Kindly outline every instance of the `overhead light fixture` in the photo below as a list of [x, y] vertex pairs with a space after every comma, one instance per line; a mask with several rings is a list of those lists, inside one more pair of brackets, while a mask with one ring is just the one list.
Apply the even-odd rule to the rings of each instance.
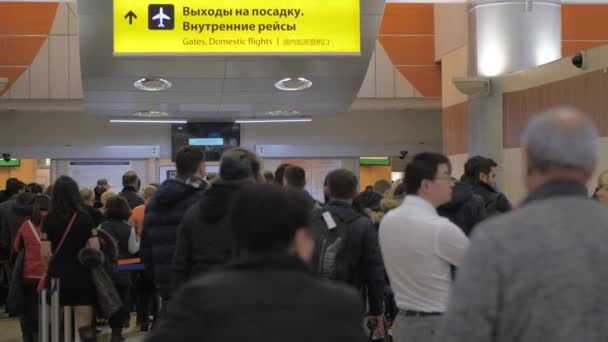
[[453, 85], [462, 93], [469, 96], [481, 94], [489, 95], [491, 90], [491, 82], [489, 78], [479, 77], [456, 77], [452, 79]]
[[250, 123], [290, 123], [307, 122], [311, 122], [313, 118], [271, 118], [267, 119], [259, 118], [251, 118], [247, 119], [239, 119], [235, 120], [235, 123], [241, 123], [245, 124]]
[[139, 111], [132, 113], [133, 116], [140, 117], [146, 117], [150, 118], [155, 117], [165, 117], [169, 116], [169, 113], [160, 111]]
[[172, 85], [172, 83], [166, 79], [160, 78], [148, 77], [150, 78], [143, 78], [136, 81], [133, 84], [135, 88], [145, 91], [161, 91], [169, 89]]
[[164, 120], [156, 120], [152, 119], [148, 120], [142, 119], [110, 119], [109, 122], [112, 123], [149, 123], [170, 124], [184, 124], [189, 122], [186, 120], [178, 120], [174, 119]]
[[307, 89], [312, 86], [312, 82], [308, 79], [301, 77], [296, 78], [286, 78], [279, 81], [275, 83], [275, 87], [280, 90], [287, 91], [297, 91]]
[[273, 111], [269, 111], [264, 114], [274, 117], [290, 117], [297, 116], [301, 115], [301, 112], [296, 110], [277, 110]]

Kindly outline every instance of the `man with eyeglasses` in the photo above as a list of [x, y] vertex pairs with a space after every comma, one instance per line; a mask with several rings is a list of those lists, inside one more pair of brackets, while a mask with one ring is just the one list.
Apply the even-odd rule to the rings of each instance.
[[450, 201], [454, 182], [450, 176], [451, 166], [447, 156], [434, 153], [417, 154], [405, 170], [405, 184], [407, 196], [401, 206], [389, 212], [380, 224], [380, 243], [385, 265], [399, 310], [393, 329], [394, 342], [417, 341], [432, 341], [441, 316], [446, 309], [452, 279], [451, 266], [458, 267], [462, 261], [469, 242], [462, 230], [445, 218], [439, 217], [436, 208]]

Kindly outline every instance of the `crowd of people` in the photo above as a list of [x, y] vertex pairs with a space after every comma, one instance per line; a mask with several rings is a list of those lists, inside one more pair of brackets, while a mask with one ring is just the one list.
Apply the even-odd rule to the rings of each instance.
[[[138, 328], [148, 332], [145, 341], [364, 341], [368, 339], [400, 342], [419, 341], [598, 341], [608, 339], [607, 316], [608, 297], [603, 290], [608, 274], [603, 261], [608, 259], [608, 171], [600, 175], [595, 193], [589, 195], [586, 187], [598, 162], [598, 130], [585, 115], [571, 108], [558, 108], [534, 117], [523, 134], [525, 182], [529, 195], [516, 209], [497, 186], [497, 163], [489, 157], [475, 156], [466, 161], [461, 179], [454, 178], [449, 158], [439, 153], [419, 153], [407, 164], [403, 181], [379, 180], [360, 193], [357, 176], [347, 168], [330, 171], [324, 182], [325, 200], [315, 199], [306, 190], [306, 171], [298, 165], [283, 164], [274, 172], [264, 171], [261, 160], [251, 151], [237, 147], [223, 153], [218, 172], [210, 182], [205, 179], [205, 153], [196, 146], [184, 146], [175, 154], [176, 178], [143, 187], [139, 176], [131, 170], [123, 175], [123, 190], [114, 194], [106, 179], [100, 179], [94, 188], [80, 187], [71, 177], [61, 176], [48, 188], [10, 178], [0, 196], [0, 263], [4, 274], [0, 299], [12, 315], [19, 316], [24, 341], [38, 341], [38, 289], [48, 287], [52, 278], [60, 279], [60, 305], [73, 307], [80, 341], [96, 341], [101, 318], [111, 327], [111, 342], [124, 341], [122, 329], [130, 324], [131, 312], [136, 312]], [[126, 269], [120, 266], [140, 257], [142, 269]]]

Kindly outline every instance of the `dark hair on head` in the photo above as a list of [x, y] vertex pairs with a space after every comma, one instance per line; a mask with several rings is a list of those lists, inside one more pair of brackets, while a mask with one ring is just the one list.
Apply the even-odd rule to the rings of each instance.
[[137, 188], [138, 183], [139, 179], [138, 175], [134, 172], [132, 171], [128, 171], [123, 174], [122, 179], [122, 183], [123, 187], [131, 186], [135, 188]]
[[5, 183], [5, 189], [8, 189], [9, 185], [13, 182], [18, 181], [18, 179], [13, 177], [11, 177], [7, 179]]
[[247, 179], [252, 179], [259, 180], [259, 178], [261, 167], [261, 163], [257, 156], [252, 152], [243, 148], [237, 147], [228, 150], [223, 153], [220, 162], [220, 167], [219, 174], [221, 179], [225, 181], [233, 181]]
[[284, 164], [280, 164], [275, 171], [274, 176], [275, 183], [276, 183], [281, 186], [283, 186], [283, 181], [285, 170], [292, 164], [286, 163], [282, 163]]
[[475, 182], [479, 182], [479, 177], [481, 173], [488, 175], [493, 167], [497, 167], [497, 163], [493, 160], [489, 158], [483, 157], [478, 155], [468, 159], [464, 166], [464, 174], [462, 177], [462, 181]]
[[364, 216], [369, 218], [369, 215], [361, 199], [361, 198], [360, 194], [353, 199], [352, 206], [353, 210], [358, 213]]
[[31, 193], [34, 194], [41, 194], [43, 193], [43, 189], [41, 185], [36, 183], [29, 183], [25, 188], [25, 192]]
[[405, 192], [405, 184], [402, 182], [395, 188], [394, 195], [392, 196], [397, 197], [402, 196]]
[[369, 185], [367, 186], [366, 186], [364, 191], [371, 191], [369, 192], [373, 191], [373, 186]]
[[109, 184], [108, 180], [104, 178], [97, 180], [97, 186], [108, 186]]
[[27, 185], [16, 178], [9, 178], [6, 182], [6, 193], [10, 196], [12, 196], [16, 195], [27, 186]]
[[196, 173], [199, 168], [200, 164], [205, 160], [205, 156], [204, 152], [202, 148], [198, 146], [188, 145], [180, 147], [176, 154], [175, 161], [177, 174], [181, 176], [190, 176]]
[[451, 166], [449, 159], [444, 155], [437, 153], [426, 153], [418, 153], [409, 164], [405, 167], [405, 177], [404, 181], [406, 193], [413, 195], [417, 194], [420, 189], [423, 180], [435, 180], [439, 165], [446, 164], [450, 170]]
[[377, 181], [376, 181], [373, 186], [373, 190], [378, 193], [383, 194], [391, 188], [391, 184], [389, 181], [382, 179]]
[[78, 185], [75, 180], [68, 176], [61, 176], [55, 181], [54, 185], [52, 197], [51, 213], [58, 215], [62, 217], [66, 218], [81, 210], [81, 204], [82, 202]]
[[54, 186], [55, 185], [51, 184], [46, 188], [45, 195], [46, 195], [51, 198], [52, 196], [53, 191], [54, 187]]
[[274, 183], [274, 174], [273, 172], [269, 170], [265, 170], [263, 173], [264, 178], [267, 184], [268, 183]]
[[346, 200], [355, 198], [357, 194], [357, 188], [358, 182], [357, 178], [353, 172], [349, 170], [345, 169], [338, 169], [329, 173], [326, 178], [326, 182], [329, 189], [330, 197], [333, 199], [342, 199]]
[[310, 221], [309, 203], [300, 191], [283, 188], [275, 184], [252, 184], [245, 187], [236, 194], [229, 212], [230, 225], [235, 236], [239, 250], [257, 253], [274, 252], [285, 253], [291, 244], [298, 229], [303, 228], [308, 228]]
[[51, 206], [51, 199], [48, 195], [40, 194], [35, 196], [34, 200], [32, 213], [31, 220], [33, 224], [38, 225], [42, 223], [43, 217], [42, 212], [48, 212]]
[[304, 188], [306, 184], [306, 171], [302, 167], [294, 165], [289, 165], [285, 170], [284, 175], [284, 179], [287, 183], [288, 186], [299, 188]]
[[131, 210], [127, 201], [124, 197], [118, 195], [116, 196], [112, 196], [108, 198], [106, 203], [105, 210], [104, 214], [108, 220], [125, 221], [129, 219], [131, 215]]
[[100, 202], [101, 200], [101, 195], [107, 191], [107, 188], [101, 185], [97, 185], [93, 190], [95, 195], [95, 202]]

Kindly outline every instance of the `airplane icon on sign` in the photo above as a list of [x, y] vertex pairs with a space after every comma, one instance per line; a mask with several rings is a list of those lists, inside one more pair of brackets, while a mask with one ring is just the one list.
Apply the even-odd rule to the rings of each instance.
[[175, 23], [175, 16], [174, 5], [170, 4], [151, 4], [148, 8], [148, 13], [149, 17], [148, 21], [148, 26], [150, 30], [173, 30]]
[[154, 20], [158, 20], [159, 22], [158, 27], [161, 28], [165, 28], [164, 21], [165, 20], [171, 20], [171, 19], [168, 15], [164, 14], [164, 12], [163, 7], [160, 7], [159, 11], [160, 12], [151, 19]]

